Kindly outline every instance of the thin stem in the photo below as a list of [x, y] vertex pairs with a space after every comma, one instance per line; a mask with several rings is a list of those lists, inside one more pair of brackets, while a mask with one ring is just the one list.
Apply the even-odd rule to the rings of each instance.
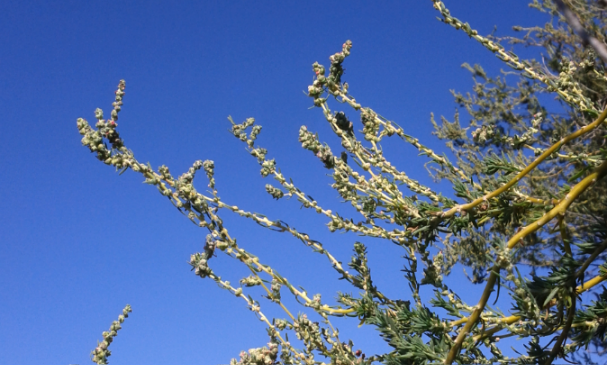
[[[522, 317], [514, 315], [513, 316], [505, 317], [499, 320], [497, 326], [487, 330], [486, 330], [482, 336], [475, 336], [474, 339], [475, 342], [479, 340], [484, 338], [489, 337], [503, 329], [503, 326], [512, 324], [520, 320]], [[591, 279], [576, 287], [576, 293], [579, 295], [606, 280], [607, 280], [607, 276], [599, 275]], [[469, 317], [465, 317], [455, 321], [451, 322], [451, 326], [456, 327], [454, 326], [460, 325], [468, 321]], [[549, 307], [555, 305], [557, 301], [551, 301], [548, 305]]]
[[296, 349], [291, 346], [290, 342], [284, 340], [280, 334], [259, 308], [253, 310], [253, 303], [242, 293], [236, 295], [237, 289], [222, 281], [219, 277], [214, 274], [210, 274], [209, 277], [216, 282], [222, 287], [227, 289], [238, 297], [242, 298], [252, 310], [258, 314], [261, 321], [265, 322], [267, 326], [275, 331], [277, 337], [281, 342], [282, 346], [284, 346], [297, 356], [300, 356], [300, 353]]
[[[266, 291], [271, 298], [272, 295], [272, 291], [269, 289], [267, 287], [263, 282], [255, 270], [250, 267], [249, 266], [250, 271], [259, 279], [260, 279], [260, 283], [261, 285]], [[293, 321], [296, 319], [284, 305], [282, 302], [278, 301], [278, 303], [280, 306]]]
[[604, 251], [607, 249], [607, 240], [603, 240], [605, 241], [598, 247], [596, 249], [587, 259], [577, 272], [576, 277], [583, 275], [585, 271], [594, 260], [597, 257]]
[[565, 216], [561, 215], [558, 221], [561, 238], [563, 240], [564, 248], [565, 251], [568, 255], [572, 257], [573, 256], [569, 241], [569, 238], [566, 231], [566, 227], [564, 223], [564, 217]]
[[472, 328], [476, 323], [485, 307], [498, 277], [499, 268], [494, 266], [491, 270], [491, 273], [481, 297], [475, 309], [462, 329], [459, 333], [454, 343], [445, 360], [445, 365], [451, 365], [455, 358], [460, 351], [463, 341]]
[[570, 329], [575, 316], [576, 302], [575, 294], [573, 295], [571, 307], [568, 310], [567, 321], [563, 329], [549, 355], [549, 358], [546, 360], [545, 365], [550, 365], [556, 357], [560, 351], [563, 343], [566, 339]]
[[[581, 195], [584, 191], [607, 173], [607, 160], [572, 188], [568, 194], [552, 209], [541, 218], [527, 226], [513, 236], [508, 242], [508, 248], [510, 249], [520, 242], [520, 240], [539, 229], [551, 220], [558, 215], [564, 214], [567, 209], [579, 195]], [[607, 114], [604, 110], [603, 114], [607, 115]]]

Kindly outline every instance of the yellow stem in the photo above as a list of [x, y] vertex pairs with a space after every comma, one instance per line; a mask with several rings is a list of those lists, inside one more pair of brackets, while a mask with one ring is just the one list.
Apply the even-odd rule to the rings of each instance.
[[[603, 177], [607, 172], [607, 161], [606, 161], [572, 188], [564, 199], [540, 219], [530, 224], [513, 236], [508, 242], [507, 246], [510, 250], [526, 236], [538, 230], [545, 224], [558, 215], [562, 215], [573, 201], [597, 180]], [[458, 335], [454, 344], [445, 361], [445, 365], [450, 365], [454, 360], [460, 349], [465, 338], [477, 321], [484, 308], [496, 282], [498, 274], [495, 270], [500, 270], [494, 267], [488, 280], [480, 300], [475, 309]], [[607, 116], [607, 111], [601, 114]]]
[[[499, 320], [496, 326], [484, 332], [483, 336], [475, 336], [474, 339], [475, 342], [483, 338], [489, 337], [502, 329], [504, 325], [509, 325], [519, 321], [522, 317], [513, 315], [514, 316], [505, 317]], [[588, 290], [606, 280], [607, 280], [607, 276], [599, 275], [576, 287], [576, 291], [578, 295]], [[465, 323], [468, 319], [468, 317], [465, 317], [451, 323], [452, 326], [456, 326], [460, 324]], [[556, 304], [556, 301], [552, 301], [549, 305], [552, 306]]]
[[508, 248], [511, 249], [523, 238], [536, 231], [551, 220], [558, 215], [562, 215], [577, 197], [580, 195], [597, 180], [603, 177], [607, 172], [607, 160], [597, 168], [580, 182], [574, 186], [561, 202], [548, 212], [541, 218], [527, 226], [513, 236], [508, 242]]
[[540, 164], [544, 160], [566, 143], [576, 138], [586, 134], [598, 127], [607, 117], [607, 107], [595, 121], [588, 125], [581, 128], [577, 131], [567, 136], [556, 143], [546, 150], [540, 156], [508, 182], [504, 185], [496, 190], [482, 197], [476, 199], [469, 203], [456, 206], [443, 213], [442, 217], [449, 217], [462, 210], [467, 210], [472, 208], [491, 198], [498, 196], [520, 181], [525, 176]]
[[473, 312], [457, 337], [454, 344], [448, 354], [445, 360], [445, 364], [449, 365], [452, 363], [459, 352], [462, 344], [465, 338], [475, 324], [482, 312], [489, 298], [498, 277], [499, 267], [492, 267], [491, 273], [481, 297]]
[[[268, 294], [269, 297], [272, 297], [272, 293], [263, 282], [259, 276], [256, 271], [249, 266], [250, 271], [260, 280], [261, 286], [265, 289]], [[290, 312], [283, 304], [283, 303], [279, 301], [277, 302], [281, 307], [294, 322], [295, 318]]]

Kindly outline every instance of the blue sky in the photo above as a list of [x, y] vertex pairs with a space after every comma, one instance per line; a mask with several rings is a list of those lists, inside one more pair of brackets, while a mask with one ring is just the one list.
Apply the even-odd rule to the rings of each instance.
[[[503, 65], [480, 45], [439, 21], [430, 1], [323, 2], [167, 1], [0, 1], [0, 104], [3, 116], [0, 144], [3, 202], [0, 206], [0, 326], [0, 364], [87, 364], [90, 351], [127, 302], [134, 308], [111, 348], [110, 364], [226, 364], [242, 350], [266, 344], [265, 326], [250, 313], [242, 301], [217, 288], [213, 282], [195, 277], [187, 264], [190, 254], [202, 250], [205, 232], [191, 224], [137, 174], [130, 171], [121, 176], [99, 162], [81, 146], [75, 118], [94, 119], [93, 110], [99, 106], [109, 113], [117, 81], [126, 78], [127, 88], [118, 131], [140, 161], [148, 161], [155, 167], [165, 164], [178, 176], [199, 159], [215, 160], [218, 192], [227, 203], [282, 219], [323, 242], [341, 261], [348, 262], [355, 235], [328, 234], [323, 217], [301, 209], [296, 201], [274, 201], [266, 194], [257, 163], [228, 131], [228, 114], [238, 122], [253, 116], [264, 128], [258, 141], [302, 190], [335, 211], [351, 212], [340, 203], [320, 162], [296, 142], [300, 125], [305, 125], [340, 152], [339, 145], [321, 114], [303, 92], [314, 76], [310, 65], [315, 61], [328, 66], [328, 56], [338, 51], [346, 38], [353, 41], [352, 55], [345, 61], [345, 78], [358, 101], [400, 124], [424, 143], [440, 150], [442, 145], [431, 135], [430, 112], [452, 118], [455, 107], [449, 90], [469, 91], [472, 83], [468, 72], [459, 67], [463, 62], [478, 63], [496, 74]], [[241, 244], [299, 285], [331, 302], [337, 290], [350, 291], [319, 255], [315, 255], [290, 236], [265, 231], [254, 224], [224, 213], [226, 225]], [[494, 2], [473, 0], [445, 2], [453, 14], [487, 35], [497, 24], [497, 34], [510, 34], [512, 25], [529, 26], [546, 22], [542, 15], [528, 8], [525, 1]], [[401, 273], [403, 253], [385, 241], [363, 240], [369, 247], [371, 269], [382, 291], [407, 300], [410, 294]], [[395, 140], [384, 145], [388, 157], [411, 176], [431, 185], [423, 159], [411, 148]], [[368, 354], [387, 349], [372, 327], [359, 327], [351, 321], [336, 321], [343, 338], [350, 338]], [[234, 283], [247, 272], [222, 255], [210, 262], [216, 271]], [[469, 291], [473, 302], [479, 289], [468, 284], [454, 287]], [[271, 304], [262, 301], [262, 311], [283, 317]], [[359, 115], [333, 103], [334, 110], [344, 110], [357, 124]]]

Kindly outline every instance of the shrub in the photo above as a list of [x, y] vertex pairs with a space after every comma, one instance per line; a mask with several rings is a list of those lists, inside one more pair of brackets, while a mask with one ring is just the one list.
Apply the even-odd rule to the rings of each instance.
[[[385, 239], [403, 248], [406, 256], [406, 276], [412, 293], [405, 298], [392, 298], [381, 292], [372, 279], [365, 245], [356, 241], [348, 271], [320, 242], [283, 221], [238, 208], [221, 200], [215, 185], [213, 161], [196, 161], [189, 170], [176, 178], [165, 165], [155, 169], [137, 160], [117, 132], [118, 115], [123, 105], [125, 81], [119, 83], [110, 117], [97, 108], [95, 128], [82, 118], [76, 122], [84, 143], [98, 159], [122, 172], [131, 170], [140, 174], [196, 225], [207, 231], [205, 250], [191, 255], [190, 264], [196, 276], [210, 279], [243, 301], [268, 326], [268, 346], [243, 352], [231, 364], [313, 364], [327, 359], [332, 364], [445, 364], [458, 363], [549, 364], [559, 357], [580, 361], [592, 361], [584, 349], [604, 350], [607, 326], [607, 290], [595, 290], [607, 277], [607, 209], [605, 127], [606, 48], [605, 1], [534, 1], [530, 6], [553, 16], [544, 27], [516, 28], [523, 36], [505, 39], [482, 36], [468, 24], [453, 17], [440, 0], [432, 0], [443, 21], [485, 47], [519, 76], [516, 85], [508, 84], [503, 77], [491, 77], [479, 66], [463, 65], [473, 75], [474, 87], [470, 94], [453, 93], [456, 103], [470, 115], [464, 127], [457, 113], [452, 120], [433, 121], [436, 136], [445, 141], [452, 158], [429, 149], [395, 123], [351, 97], [342, 67], [353, 46], [349, 40], [330, 59], [330, 66], [313, 63], [315, 78], [307, 93], [331, 127], [345, 151], [337, 155], [304, 125], [298, 133], [303, 148], [311, 151], [330, 172], [334, 190], [364, 218], [359, 222], [324, 208], [281, 173], [276, 161], [267, 157], [268, 151], [256, 142], [261, 129], [251, 117], [239, 125], [230, 118], [232, 134], [243, 142], [261, 167], [261, 175], [276, 180], [265, 188], [274, 199], [295, 198], [305, 207], [327, 217], [329, 230]], [[268, 229], [293, 235], [315, 252], [325, 256], [341, 277], [361, 292], [357, 296], [338, 292], [338, 306], [328, 306], [319, 295], [311, 296], [238, 244], [219, 214], [227, 209]], [[448, 181], [455, 192], [450, 198], [410, 177], [387, 160], [380, 144], [385, 137], [396, 137], [418, 149], [435, 179]], [[329, 320], [335, 316], [347, 316], [376, 327], [393, 350], [387, 354], [365, 355], [337, 332]], [[467, 303], [448, 286], [447, 279], [455, 266], [472, 268], [471, 284], [484, 286], [477, 303]], [[222, 279], [209, 264], [219, 251], [249, 267], [251, 275], [234, 284]], [[270, 300], [283, 308], [287, 319], [269, 319], [263, 314], [260, 303], [247, 294], [248, 287], [261, 286]], [[545, 62], [521, 59], [501, 44], [505, 42], [542, 48], [546, 55]], [[527, 354], [515, 357], [504, 356], [498, 340], [513, 335], [526, 340]], [[109, 344], [123, 320], [122, 316], [104, 336], [104, 340], [93, 352], [93, 361], [106, 364]], [[315, 322], [305, 314], [293, 315], [280, 299], [286, 292], [295, 297], [311, 315], [318, 315], [322, 322]], [[509, 316], [489, 306], [489, 298], [509, 294], [511, 303]], [[209, 182], [210, 194], [200, 193], [192, 182], [202, 168]], [[360, 125], [343, 112], [329, 109], [333, 99], [360, 115]], [[421, 298], [421, 285], [432, 286], [434, 298]], [[557, 103], [541, 103], [541, 94], [555, 94]], [[290, 343], [284, 333], [294, 332], [300, 344]]]

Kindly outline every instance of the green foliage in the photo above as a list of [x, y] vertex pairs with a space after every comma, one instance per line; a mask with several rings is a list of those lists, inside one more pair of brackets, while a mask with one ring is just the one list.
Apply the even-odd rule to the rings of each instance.
[[[268, 151], [256, 143], [261, 129], [251, 117], [239, 125], [229, 118], [234, 136], [244, 143], [261, 167], [261, 176], [274, 178], [276, 185], [266, 184], [266, 191], [275, 199], [295, 197], [303, 206], [327, 217], [329, 230], [385, 239], [402, 248], [406, 264], [403, 270], [411, 292], [406, 298], [389, 298], [374, 284], [367, 261], [367, 248], [357, 241], [348, 271], [321, 243], [283, 221], [240, 209], [221, 200], [215, 186], [213, 161], [198, 161], [177, 179], [163, 165], [156, 171], [148, 164], [140, 163], [125, 146], [116, 129], [126, 83], [120, 81], [109, 120], [97, 109], [95, 130], [83, 118], [76, 122], [84, 143], [100, 160], [122, 172], [129, 169], [142, 174], [145, 183], [153, 185], [196, 225], [208, 231], [204, 252], [192, 254], [190, 262], [195, 275], [210, 279], [242, 300], [268, 326], [269, 344], [243, 353], [230, 364], [361, 364], [381, 363], [390, 364], [551, 364], [557, 357], [573, 361], [589, 361], [584, 350], [603, 351], [607, 348], [607, 290], [590, 300], [598, 285], [607, 279], [607, 183], [602, 179], [607, 173], [606, 120], [605, 15], [603, 0], [535, 1], [529, 6], [550, 15], [551, 21], [541, 27], [515, 27], [521, 38], [482, 37], [468, 24], [452, 16], [440, 0], [432, 0], [442, 22], [466, 33], [473, 40], [481, 44], [512, 69], [492, 78], [481, 66], [464, 64], [474, 80], [471, 93], [453, 92], [456, 105], [468, 114], [466, 122], [457, 110], [452, 122], [442, 116], [440, 125], [431, 117], [437, 138], [444, 140], [456, 162], [427, 148], [392, 121], [357, 102], [349, 93], [350, 86], [344, 80], [343, 64], [353, 48], [349, 40], [330, 59], [329, 69], [315, 61], [312, 67], [316, 77], [307, 92], [332, 128], [345, 151], [336, 156], [317, 134], [301, 126], [298, 142], [317, 157], [333, 178], [332, 188], [363, 217], [359, 222], [324, 208], [281, 173], [276, 160], [267, 158]], [[228, 210], [269, 229], [291, 234], [315, 252], [325, 256], [341, 277], [360, 292], [356, 294], [337, 293], [338, 306], [326, 305], [319, 294], [309, 297], [306, 290], [297, 286], [242, 247], [230, 235], [219, 213]], [[399, 170], [387, 160], [380, 145], [384, 138], [396, 136], [419, 150], [435, 180], [449, 180], [454, 190], [454, 198], [445, 197]], [[329, 320], [334, 316], [356, 317], [363, 324], [375, 326], [393, 351], [368, 356], [341, 337]], [[472, 268], [471, 285], [480, 284], [484, 287], [477, 303], [465, 303], [447, 284], [454, 267]], [[249, 268], [251, 273], [234, 286], [220, 278], [208, 264], [219, 250]], [[261, 304], [244, 293], [254, 286], [262, 287], [269, 302], [281, 306], [288, 319], [268, 319], [261, 310]], [[542, 48], [546, 61], [522, 60], [501, 42]], [[499, 339], [514, 336], [524, 340], [527, 353], [510, 359], [499, 348]], [[304, 314], [294, 316], [281, 300], [286, 292], [294, 296], [306, 312], [321, 319], [317, 323]], [[510, 298], [509, 316], [491, 307], [488, 303], [493, 293]], [[195, 190], [193, 181], [199, 169], [205, 171], [211, 191], [206, 195]], [[107, 346], [94, 350], [94, 359], [105, 364]], [[331, 111], [328, 101], [333, 98], [351, 111]], [[544, 106], [539, 96], [552, 92], [558, 102]], [[434, 290], [433, 298], [421, 298], [420, 287], [425, 284]], [[349, 117], [359, 112], [362, 132]], [[288, 342], [287, 332], [294, 333], [299, 344]]]

